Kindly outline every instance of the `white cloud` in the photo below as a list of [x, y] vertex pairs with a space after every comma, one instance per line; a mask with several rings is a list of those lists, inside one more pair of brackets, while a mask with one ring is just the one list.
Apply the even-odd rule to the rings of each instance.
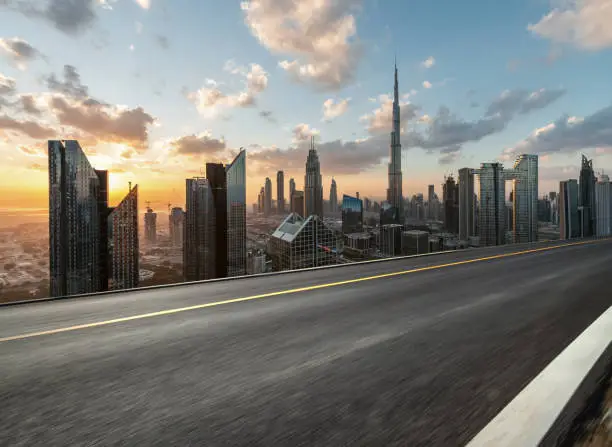
[[151, 0], [135, 0], [136, 3], [142, 8], [146, 10], [150, 9], [151, 4]]
[[594, 51], [603, 49], [612, 46], [612, 2], [608, 0], [566, 0], [542, 17], [538, 23], [527, 25], [530, 31], [547, 39], [560, 43], [571, 44], [579, 48]]
[[[382, 94], [378, 99], [380, 106], [371, 113], [361, 117], [359, 120], [367, 125], [367, 129], [370, 134], [376, 134], [391, 132], [393, 112], [393, 99], [390, 95]], [[403, 129], [408, 122], [416, 117], [416, 111], [420, 108], [409, 102], [400, 100], [399, 104], [400, 108], [400, 125]]]
[[423, 87], [427, 89], [433, 88], [432, 87], [432, 83], [426, 80], [422, 83], [422, 85]]
[[211, 79], [206, 79], [205, 86], [194, 92], [188, 93], [187, 97], [196, 104], [198, 110], [204, 117], [212, 117], [217, 115], [220, 109], [227, 108], [244, 107], [253, 106], [256, 101], [256, 97], [267, 88], [268, 82], [268, 74], [260, 65], [255, 63], [251, 64], [249, 70], [243, 67], [238, 67], [228, 61], [224, 68], [231, 73], [244, 76], [245, 87], [243, 91], [228, 94], [221, 91], [218, 83]]
[[319, 130], [312, 128], [307, 124], [301, 123], [297, 125], [292, 129], [293, 139], [293, 143], [297, 143], [310, 140], [311, 137], [319, 135]]
[[359, 46], [354, 42], [357, 32], [353, 10], [361, 4], [361, 0], [336, 0], [331, 2], [319, 0], [252, 0], [243, 2], [241, 6], [245, 14], [245, 22], [259, 42], [273, 53], [288, 56], [293, 59], [283, 59], [278, 64], [296, 80], [309, 83], [326, 90], [337, 90], [351, 81], [361, 54]]
[[429, 57], [421, 63], [421, 66], [427, 69], [431, 68], [435, 63], [436, 62], [434, 57], [432, 56]]
[[344, 114], [348, 110], [348, 106], [351, 98], [347, 98], [336, 102], [332, 98], [328, 98], [323, 104], [323, 121], [330, 121]]

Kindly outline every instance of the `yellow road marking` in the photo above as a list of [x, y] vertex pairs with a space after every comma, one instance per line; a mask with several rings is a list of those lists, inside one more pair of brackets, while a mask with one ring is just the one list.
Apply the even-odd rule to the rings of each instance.
[[260, 299], [321, 289], [391, 277], [426, 271], [442, 269], [449, 267], [505, 258], [539, 252], [548, 251], [565, 247], [583, 245], [598, 242], [598, 240], [590, 240], [549, 247], [545, 247], [483, 257], [417, 268], [401, 271], [381, 274], [329, 283], [291, 289], [214, 302], [195, 305], [124, 317], [102, 321], [24, 334], [0, 338], [0, 343], [68, 332], [104, 326], [131, 321], [179, 313], [194, 310]]

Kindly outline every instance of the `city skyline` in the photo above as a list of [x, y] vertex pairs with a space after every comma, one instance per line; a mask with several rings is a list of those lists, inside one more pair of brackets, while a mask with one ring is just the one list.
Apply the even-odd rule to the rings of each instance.
[[[596, 158], [598, 170], [612, 166], [610, 123], [612, 87], [604, 79], [611, 60], [606, 50], [612, 43], [601, 26], [588, 35], [574, 32], [606, 18], [603, 2], [591, 0], [567, 7], [577, 10], [558, 32], [550, 31], [561, 15], [544, 2], [524, 2], [491, 10], [480, 0], [459, 7], [445, 5], [451, 15], [467, 21], [449, 22], [440, 36], [426, 30], [434, 25], [436, 6], [408, 5], [401, 2], [342, 1], [332, 10], [324, 1], [313, 22], [299, 12], [316, 4], [307, 0], [290, 2], [282, 14], [271, 0], [240, 2], [201, 2], [191, 11], [186, 4], [122, 1], [89, 2], [68, 21], [59, 20], [48, 10], [29, 16], [11, 1], [0, 7], [0, 17], [7, 25], [0, 36], [0, 155], [4, 159], [0, 181], [0, 208], [47, 207], [46, 143], [48, 139], [78, 139], [96, 169], [110, 170], [110, 203], [117, 203], [125, 194], [129, 180], [140, 185], [141, 204], [151, 200], [156, 211], [185, 204], [184, 178], [199, 175], [207, 162], [229, 163], [243, 146], [250, 156], [247, 171], [247, 203], [254, 203], [264, 179], [283, 169], [285, 182], [295, 177], [297, 190], [305, 189], [301, 181], [310, 138], [317, 135], [324, 197], [328, 197], [332, 177], [338, 182], [338, 195], [360, 193], [380, 201], [386, 195], [392, 108], [393, 59], [396, 54], [399, 72], [403, 187], [406, 199], [434, 183], [439, 194], [444, 175], [464, 167], [478, 168], [481, 162], [502, 161], [508, 167], [520, 153], [540, 155], [540, 195], [559, 189], [559, 181], [578, 177], [577, 152]], [[300, 46], [308, 30], [321, 36], [321, 45]], [[105, 70], [106, 60], [113, 60], [117, 70]], [[406, 16], [409, 26], [397, 22], [397, 16]], [[468, 20], [476, 20], [484, 25], [470, 28]], [[469, 53], [458, 51], [460, 44], [468, 44]], [[295, 19], [295, 30], [283, 25]], [[211, 47], [196, 42], [222, 42]], [[404, 42], [426, 42], [417, 46]]]

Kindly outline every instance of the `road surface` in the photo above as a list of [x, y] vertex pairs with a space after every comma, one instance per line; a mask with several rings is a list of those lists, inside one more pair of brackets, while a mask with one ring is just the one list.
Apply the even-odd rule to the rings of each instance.
[[503, 247], [325, 269], [23, 305], [0, 307], [0, 445], [20, 446], [115, 445], [171, 445], [328, 446], [351, 445], [445, 446], [465, 444], [549, 362], [612, 303], [610, 288], [612, 241], [585, 244], [529, 251], [524, 247]]

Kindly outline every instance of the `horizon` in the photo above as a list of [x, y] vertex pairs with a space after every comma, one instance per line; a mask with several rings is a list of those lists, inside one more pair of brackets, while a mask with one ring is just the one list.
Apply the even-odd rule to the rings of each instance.
[[[596, 173], [612, 167], [612, 88], [605, 75], [612, 67], [612, 37], [604, 31], [610, 11], [601, 0], [564, 5], [530, 0], [494, 7], [484, 0], [474, 0], [459, 7], [438, 0], [422, 5], [393, 0], [382, 5], [371, 0], [343, 0], [337, 3], [297, 0], [279, 5], [274, 0], [183, 2], [112, 0], [94, 2], [83, 0], [83, 7], [72, 10], [70, 20], [58, 19], [49, 7], [32, 14], [11, 0], [0, 5], [0, 20], [7, 24], [0, 39], [0, 208], [46, 207], [48, 183], [46, 145], [48, 139], [78, 139], [95, 169], [109, 169], [110, 203], [118, 203], [127, 191], [129, 181], [140, 186], [139, 200], [184, 207], [185, 179], [198, 175], [206, 162], [229, 162], [243, 146], [247, 152], [247, 201], [250, 208], [267, 176], [275, 183], [277, 170], [284, 170], [287, 190], [290, 177], [301, 190], [310, 138], [316, 136], [326, 201], [332, 177], [337, 181], [338, 195], [359, 193], [378, 201], [386, 197], [395, 59], [398, 67], [404, 198], [423, 191], [432, 183], [439, 193], [445, 174], [465, 167], [478, 168], [482, 162], [501, 161], [508, 167], [521, 152], [539, 155], [539, 196], [558, 190], [560, 181], [578, 177], [581, 153], [594, 160]], [[51, 0], [53, 6], [65, 0]]]

